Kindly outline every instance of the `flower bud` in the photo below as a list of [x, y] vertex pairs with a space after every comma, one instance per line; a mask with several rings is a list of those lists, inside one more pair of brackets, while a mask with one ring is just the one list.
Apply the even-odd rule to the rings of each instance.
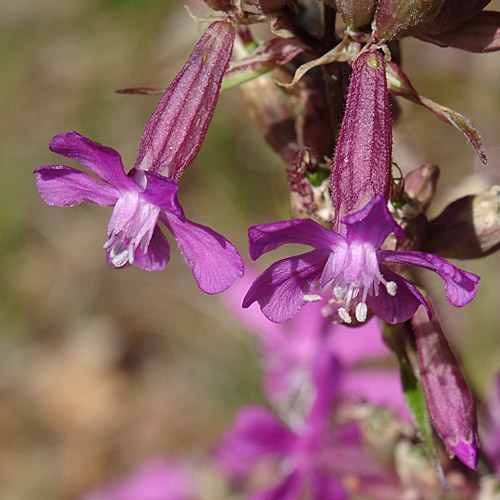
[[344, 22], [348, 27], [353, 29], [365, 25], [370, 24], [374, 15], [376, 6], [376, 0], [332, 0], [335, 8], [342, 16]]
[[392, 124], [387, 88], [384, 57], [378, 52], [366, 51], [359, 56], [353, 66], [346, 103], [345, 111], [333, 159], [331, 183], [333, 204], [336, 212], [335, 218], [338, 222], [342, 217], [358, 210], [375, 197], [381, 194], [387, 199], [391, 182]]
[[419, 370], [429, 416], [433, 426], [438, 434], [444, 442], [448, 454], [452, 459], [455, 455], [468, 467], [475, 470], [477, 462], [477, 448], [479, 444], [477, 434], [476, 410], [474, 400], [460, 367], [445, 337], [435, 313], [431, 321], [429, 321], [426, 309], [420, 305], [412, 320], [412, 324], [416, 340]]
[[376, 37], [380, 39], [391, 40], [412, 34], [424, 23], [433, 19], [439, 12], [445, 0], [408, 0], [403, 2], [400, 0], [379, 0], [374, 19]]
[[480, 12], [491, 0], [445, 0], [445, 1], [438, 15], [428, 22], [422, 25], [418, 31], [430, 34], [440, 34], [454, 29]]
[[411, 171], [404, 177], [404, 190], [408, 197], [421, 203], [421, 205], [423, 210], [427, 209], [434, 197], [439, 176], [439, 170], [437, 166], [431, 165], [423, 165], [418, 168]]
[[491, 190], [480, 194], [463, 197], [448, 205], [441, 214], [429, 222], [428, 233], [422, 250], [448, 258], [465, 259], [472, 259], [487, 256], [500, 248], [500, 186], [493, 186]]

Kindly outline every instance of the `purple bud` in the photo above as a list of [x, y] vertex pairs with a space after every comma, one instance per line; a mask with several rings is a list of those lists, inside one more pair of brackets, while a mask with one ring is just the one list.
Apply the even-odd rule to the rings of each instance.
[[409, 0], [405, 1], [397, 0], [379, 0], [374, 18], [377, 38], [381, 39], [390, 40], [400, 38], [412, 34], [425, 22], [432, 20], [439, 12], [445, 0]]
[[430, 221], [424, 250], [449, 258], [466, 259], [473, 259], [483, 257], [492, 253], [500, 248], [500, 220], [498, 216], [498, 208], [500, 204], [500, 188], [496, 186], [489, 191], [475, 195], [466, 196], [455, 201], [446, 207], [443, 212], [434, 219]]
[[455, 455], [468, 467], [475, 470], [477, 462], [477, 448], [479, 444], [477, 434], [476, 410], [474, 400], [460, 367], [446, 339], [434, 312], [433, 319], [429, 321], [426, 309], [420, 306], [412, 319], [412, 324], [416, 340], [420, 374], [428, 411], [433, 427], [444, 442], [448, 453], [452, 459]]
[[230, 23], [218, 21], [211, 24], [204, 33], [185, 65], [163, 95], [145, 127], [135, 168], [159, 173], [176, 182], [198, 153], [213, 115], [218, 98], [222, 79], [231, 55], [235, 36], [235, 29]]
[[428, 208], [434, 197], [436, 191], [436, 187], [439, 176], [439, 170], [437, 166], [431, 165], [423, 165], [407, 173], [404, 178], [404, 192], [413, 200], [419, 201], [424, 211]]
[[431, 34], [440, 34], [454, 29], [480, 12], [491, 0], [445, 0], [441, 10], [435, 18], [421, 26], [419, 32]]
[[374, 15], [376, 6], [376, 0], [332, 0], [337, 11], [341, 14], [344, 21], [347, 26], [354, 29], [364, 25], [370, 24]]
[[441, 33], [422, 31], [415, 34], [419, 39], [444, 47], [452, 47], [471, 52], [480, 53], [486, 53], [500, 50], [500, 12], [490, 11], [481, 11], [455, 28]]
[[345, 110], [333, 160], [331, 183], [333, 204], [336, 211], [336, 220], [357, 211], [378, 195], [388, 197], [391, 181], [392, 131], [392, 122], [387, 90], [384, 58], [379, 52], [366, 52], [361, 54], [354, 63], [350, 81]]

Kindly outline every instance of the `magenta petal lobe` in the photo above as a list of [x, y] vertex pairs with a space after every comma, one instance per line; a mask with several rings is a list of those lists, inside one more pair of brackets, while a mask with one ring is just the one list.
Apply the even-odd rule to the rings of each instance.
[[250, 227], [248, 231], [250, 255], [254, 261], [263, 254], [278, 248], [282, 245], [288, 243], [295, 243], [309, 245], [319, 248], [332, 249], [343, 242], [343, 238], [332, 232], [327, 230], [317, 223], [310, 219], [297, 219], [260, 225]]
[[478, 282], [480, 278], [476, 275], [459, 269], [448, 262], [443, 258], [432, 254], [410, 251], [379, 251], [379, 259], [383, 262], [391, 262], [422, 267], [433, 271], [440, 276], [444, 284], [447, 298], [450, 303], [457, 307], [462, 307], [471, 301], [474, 297], [477, 291]]
[[328, 253], [323, 250], [314, 250], [308, 253], [278, 261], [272, 265], [254, 281], [243, 301], [243, 307], [249, 307], [254, 301], [258, 302], [264, 315], [273, 322], [280, 323], [290, 319], [308, 302], [303, 298], [317, 291], [317, 286], [323, 268], [328, 258]]
[[86, 173], [70, 167], [55, 165], [53, 166], [39, 167], [33, 172], [37, 175], [36, 183], [39, 190], [40, 197], [48, 204], [63, 207], [69, 207], [77, 205], [85, 201], [97, 204], [101, 206], [111, 206], [115, 204], [119, 196], [117, 189], [99, 182]]
[[50, 150], [73, 160], [77, 162], [95, 174], [103, 181], [119, 189], [130, 189], [134, 187], [134, 183], [125, 173], [121, 158], [118, 152], [111, 148], [90, 140], [76, 132], [68, 132], [54, 137], [50, 144]]
[[187, 219], [183, 221], [174, 216], [164, 212], [162, 219], [175, 238], [182, 255], [191, 270], [200, 289], [206, 293], [211, 294], [219, 293], [230, 287], [234, 281], [243, 276], [244, 266], [237, 249], [224, 237], [205, 226], [200, 225]]

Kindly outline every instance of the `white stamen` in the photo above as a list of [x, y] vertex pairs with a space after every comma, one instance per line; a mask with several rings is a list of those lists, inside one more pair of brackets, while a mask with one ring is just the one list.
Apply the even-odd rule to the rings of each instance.
[[335, 286], [333, 289], [333, 293], [338, 300], [340, 300], [344, 298], [346, 292], [344, 288], [339, 286]]
[[366, 320], [367, 314], [367, 307], [365, 303], [361, 302], [357, 304], [355, 312], [356, 318], [359, 322], [363, 322]]
[[114, 267], [118, 267], [116, 268], [123, 267], [129, 260], [129, 254], [128, 250], [123, 250], [122, 252], [116, 255], [113, 255], [110, 253], [111, 260]]
[[129, 245], [128, 252], [128, 260], [132, 266], [134, 263], [134, 247], [132, 241]]
[[316, 302], [321, 301], [323, 300], [321, 296], [316, 294], [307, 294], [303, 296], [303, 300], [307, 302]]
[[115, 239], [114, 236], [110, 238], [104, 243], [103, 248], [106, 249], [108, 248], [115, 243]]
[[[123, 267], [129, 260], [129, 249], [125, 248], [125, 244], [122, 240], [112, 242], [114, 243], [110, 251], [109, 256], [114, 267]], [[108, 243], [107, 241], [105, 245]]]
[[345, 308], [339, 308], [338, 310], [338, 314], [339, 316], [345, 323], [349, 324], [353, 321], [352, 320], [349, 314]]
[[397, 291], [397, 286], [396, 282], [392, 281], [390, 281], [386, 283], [385, 286], [389, 295], [391, 296], [395, 296]]

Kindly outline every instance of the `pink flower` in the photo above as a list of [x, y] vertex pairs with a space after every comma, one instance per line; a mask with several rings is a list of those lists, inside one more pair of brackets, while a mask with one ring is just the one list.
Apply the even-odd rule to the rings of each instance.
[[172, 233], [200, 288], [207, 293], [213, 294], [224, 290], [243, 274], [243, 264], [235, 247], [223, 237], [209, 228], [195, 223], [186, 218], [177, 198], [178, 186], [176, 182], [199, 151], [209, 123], [213, 115], [223, 75], [230, 58], [234, 36], [234, 26], [224, 22], [215, 22], [207, 29], [184, 67], [159, 102], [145, 128], [135, 168], [126, 174], [119, 154], [114, 150], [92, 141], [75, 132], [58, 135], [51, 142], [49, 149], [78, 162], [96, 175], [100, 182], [88, 174], [74, 168], [60, 165], [45, 166], [36, 169], [38, 190], [43, 200], [50, 205], [68, 207], [87, 201], [103, 206], [114, 206], [108, 229], [108, 239], [104, 245], [109, 265], [119, 268], [134, 264], [147, 270], [162, 270], [169, 260], [169, 245], [159, 226], [160, 222]]
[[192, 500], [194, 496], [189, 472], [186, 468], [167, 459], [160, 458], [142, 464], [128, 476], [97, 487], [85, 495], [82, 500]]
[[420, 304], [427, 306], [424, 298], [414, 285], [391, 270], [386, 264], [392, 263], [416, 266], [432, 270], [439, 275], [444, 284], [448, 301], [459, 308], [474, 299], [479, 276], [461, 270], [450, 264], [443, 258], [423, 252], [381, 250], [381, 246], [388, 235], [393, 232], [400, 239], [404, 238], [404, 232], [394, 220], [388, 210], [383, 196], [377, 196], [361, 210], [345, 217], [341, 221], [345, 226], [345, 236], [328, 230], [311, 220], [298, 219], [249, 227], [249, 240], [250, 254], [253, 259], [286, 243], [298, 243], [316, 247], [313, 251], [293, 257], [283, 259], [273, 264], [253, 282], [243, 302], [243, 308], [257, 301], [267, 318], [275, 322], [282, 322], [292, 317], [308, 302], [322, 299], [320, 295], [329, 290], [333, 301], [342, 301], [337, 314], [345, 323], [351, 323], [353, 315], [358, 322], [365, 322], [369, 309], [386, 322], [393, 324], [403, 322], [412, 317]]

